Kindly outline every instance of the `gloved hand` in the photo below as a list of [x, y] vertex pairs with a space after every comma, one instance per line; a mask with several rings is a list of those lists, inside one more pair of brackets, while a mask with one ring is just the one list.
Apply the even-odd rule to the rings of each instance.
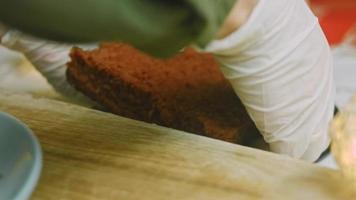
[[[23, 53], [25, 56], [34, 66], [47, 80], [53, 87], [57, 91], [64, 96], [75, 102], [86, 105], [94, 105], [94, 103], [86, 97], [77, 91], [67, 82], [65, 74], [66, 68], [66, 64], [69, 60], [69, 54], [71, 49], [73, 45], [67, 44], [61, 44], [54, 42], [36, 38], [17, 31], [11, 30], [6, 30], [3, 25], [3, 28], [0, 28], [0, 38], [1, 44], [10, 49]], [[85, 49], [92, 48], [96, 45], [90, 45], [86, 46], [82, 45], [81, 47]], [[1, 30], [3, 30], [3, 34], [1, 34]]]
[[241, 99], [250, 115], [263, 135], [264, 139], [269, 145], [271, 151], [314, 162], [328, 146], [330, 142], [328, 134], [328, 126], [334, 112], [334, 90], [332, 56], [326, 40], [316, 18], [309, 9], [306, 3], [300, 0], [278, 1], [259, 0], [246, 23], [237, 30], [224, 38], [213, 41], [206, 47], [205, 51], [213, 53], [221, 64], [221, 69], [225, 76], [231, 83], [235, 91]]

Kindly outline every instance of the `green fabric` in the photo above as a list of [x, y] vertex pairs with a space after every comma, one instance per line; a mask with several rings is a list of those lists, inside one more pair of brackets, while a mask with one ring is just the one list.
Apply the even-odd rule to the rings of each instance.
[[195, 43], [202, 47], [212, 40], [236, 0], [0, 0], [0, 21], [10, 26], [32, 34], [38, 36], [65, 42], [76, 42], [120, 41], [132, 44], [134, 46], [155, 56], [169, 56], [177, 52], [185, 46], [190, 44]]

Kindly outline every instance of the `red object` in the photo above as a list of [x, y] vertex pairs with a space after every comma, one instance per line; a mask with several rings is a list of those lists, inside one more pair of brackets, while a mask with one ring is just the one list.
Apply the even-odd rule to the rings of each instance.
[[356, 0], [314, 0], [311, 3], [312, 7], [316, 14], [319, 18], [320, 23], [323, 29], [330, 44], [334, 45], [338, 44], [342, 42], [346, 34], [351, 28], [352, 26], [356, 24]]

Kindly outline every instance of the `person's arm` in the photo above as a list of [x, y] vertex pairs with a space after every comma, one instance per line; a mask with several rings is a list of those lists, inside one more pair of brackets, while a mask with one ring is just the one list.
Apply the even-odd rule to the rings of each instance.
[[0, 0], [0, 20], [10, 27], [18, 29], [36, 36], [59, 41], [80, 43], [78, 42], [119, 41], [128, 43], [138, 48], [155, 56], [169, 56], [175, 54], [188, 44], [197, 43], [200, 45], [204, 45], [211, 40], [218, 30], [229, 11], [236, 0], [174, 0], [170, 1], [152, 0], [121, 0], [117, 1], [109, 0], [10, 0]]

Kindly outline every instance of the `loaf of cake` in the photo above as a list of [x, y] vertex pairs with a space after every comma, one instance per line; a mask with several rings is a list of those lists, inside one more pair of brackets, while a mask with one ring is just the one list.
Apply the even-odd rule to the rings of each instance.
[[252, 140], [259, 136], [257, 129], [230, 85], [219, 70], [217, 63], [211, 55], [196, 52], [192, 49], [187, 49], [172, 58], [164, 60], [153, 58], [128, 45], [120, 43], [106, 43], [96, 50], [84, 51], [75, 47], [70, 54], [72, 60], [68, 64], [67, 79], [75, 88], [105, 107], [111, 112], [126, 117], [210, 137], [240, 144], [247, 144]]

